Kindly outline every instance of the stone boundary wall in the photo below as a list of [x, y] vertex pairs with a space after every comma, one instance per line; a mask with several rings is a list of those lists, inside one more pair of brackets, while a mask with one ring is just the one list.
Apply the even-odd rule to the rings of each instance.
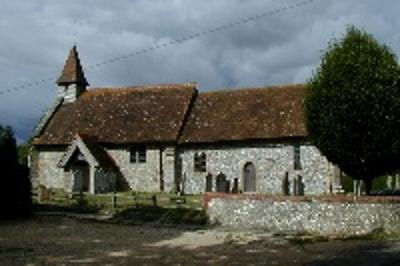
[[203, 199], [203, 203], [211, 223], [229, 227], [238, 228], [261, 229], [276, 233], [307, 233], [323, 235], [356, 235], [369, 233], [375, 230], [380, 229], [390, 232], [400, 232], [400, 197], [362, 197], [356, 198], [345, 196], [296, 197], [271, 196], [259, 195], [233, 195], [217, 193], [206, 193]]

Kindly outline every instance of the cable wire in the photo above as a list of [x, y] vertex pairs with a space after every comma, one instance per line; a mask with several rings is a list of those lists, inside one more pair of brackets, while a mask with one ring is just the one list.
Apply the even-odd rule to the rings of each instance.
[[[216, 27], [203, 31], [190, 34], [174, 40], [143, 49], [120, 56], [112, 58], [108, 60], [87, 66], [83, 70], [91, 70], [110, 64], [114, 63], [131, 58], [132, 57], [162, 49], [177, 44], [181, 44], [190, 40], [196, 39], [206, 35], [230, 29], [239, 25], [262, 19], [263, 18], [295, 9], [308, 5], [316, 1], [317, 0], [304, 0], [286, 6], [245, 18], [225, 24], [220, 25]], [[24, 84], [24, 85], [17, 86], [1, 91], [0, 90], [0, 95], [2, 95], [31, 87], [40, 85], [40, 84], [56, 80], [52, 77], [50, 78], [44, 79]]]

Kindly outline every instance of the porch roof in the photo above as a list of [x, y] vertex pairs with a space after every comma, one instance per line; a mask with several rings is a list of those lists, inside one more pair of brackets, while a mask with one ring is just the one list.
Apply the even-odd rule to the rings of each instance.
[[118, 169], [114, 161], [107, 152], [107, 151], [102, 148], [99, 144], [97, 144], [93, 138], [86, 136], [77, 135], [74, 140], [68, 148], [66, 152], [59, 162], [57, 166], [64, 168], [70, 163], [73, 158], [76, 151], [79, 150], [83, 155], [86, 161], [92, 166], [99, 167], [103, 169]]

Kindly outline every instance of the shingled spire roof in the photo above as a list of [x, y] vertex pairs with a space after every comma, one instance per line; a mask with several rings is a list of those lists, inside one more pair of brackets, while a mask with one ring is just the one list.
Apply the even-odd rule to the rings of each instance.
[[73, 46], [69, 53], [69, 55], [64, 66], [64, 68], [60, 77], [58, 78], [56, 83], [59, 85], [75, 84], [79, 84], [85, 86], [89, 85], [84, 75], [84, 74], [80, 61], [76, 46]]

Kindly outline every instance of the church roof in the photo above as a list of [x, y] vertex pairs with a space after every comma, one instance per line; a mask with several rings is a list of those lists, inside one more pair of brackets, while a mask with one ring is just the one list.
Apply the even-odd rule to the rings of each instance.
[[189, 143], [208, 143], [226, 141], [261, 140], [262, 139], [278, 139], [290, 137], [304, 137], [307, 135], [304, 117], [304, 106], [303, 101], [305, 89], [305, 85], [289, 85], [280, 87], [259, 88], [219, 91], [200, 93], [195, 102], [186, 124], [179, 142], [182, 144]]
[[91, 89], [83, 93], [75, 102], [63, 104], [59, 106], [33, 143], [37, 145], [69, 145], [73, 140], [76, 133], [95, 137], [97, 142], [108, 144], [146, 143], [174, 143], [185, 144], [277, 139], [307, 136], [304, 115], [304, 105], [303, 101], [306, 85], [291, 85], [275, 87], [242, 89], [207, 92], [197, 94], [196, 86], [193, 82], [184, 84], [171, 84], [118, 88]]
[[86, 135], [96, 137], [96, 141], [100, 143], [122, 144], [127, 143], [155, 143], [176, 142], [185, 117], [196, 90], [194, 83], [181, 84], [153, 85], [136, 87], [93, 89], [84, 92], [75, 102], [62, 104], [53, 115], [51, 119], [43, 130], [41, 135], [33, 141], [35, 145], [67, 145], [72, 142], [76, 134]]
[[75, 84], [80, 84], [85, 86], [89, 85], [84, 75], [84, 74], [80, 61], [76, 46], [73, 46], [73, 47], [70, 51], [62, 72], [60, 77], [56, 80], [58, 85], [70, 84], [77, 83]]

